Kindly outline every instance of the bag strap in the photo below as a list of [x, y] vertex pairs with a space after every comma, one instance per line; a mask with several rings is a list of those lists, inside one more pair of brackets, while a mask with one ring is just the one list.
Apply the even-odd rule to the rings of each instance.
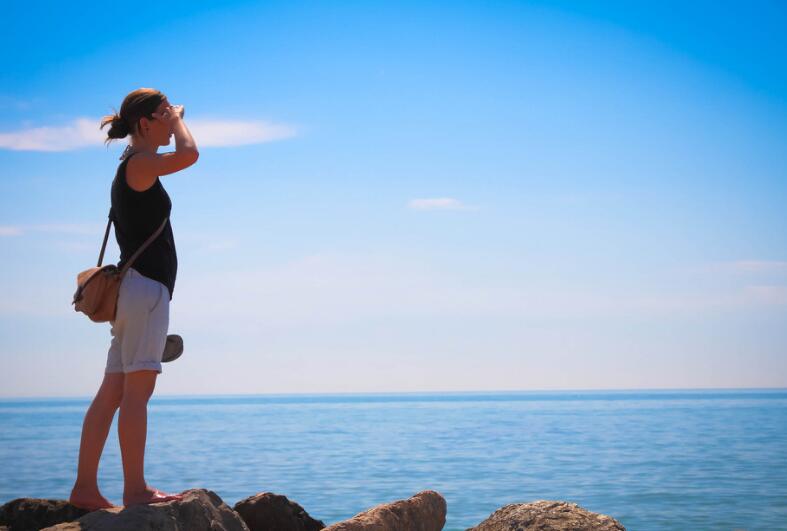
[[[123, 267], [120, 272], [121, 276], [123, 276], [127, 270], [133, 263], [139, 255], [143, 252], [146, 247], [150, 245], [155, 238], [163, 231], [169, 218], [167, 216], [160, 226], [142, 245], [131, 257]], [[112, 222], [112, 210], [110, 209], [108, 221], [98, 261], [97, 267], [101, 267], [110, 229]]]
[[169, 218], [167, 216], [164, 220], [160, 226], [142, 245], [132, 256], [129, 260], [123, 267], [121, 270], [120, 275], [123, 276], [127, 270], [133, 263], [135, 260], [144, 250], [164, 229]]
[[106, 229], [101, 249], [100, 254], [98, 260], [97, 267], [101, 267], [105, 250], [109, 234], [110, 227], [112, 222], [112, 211], [110, 208], [109, 218]]

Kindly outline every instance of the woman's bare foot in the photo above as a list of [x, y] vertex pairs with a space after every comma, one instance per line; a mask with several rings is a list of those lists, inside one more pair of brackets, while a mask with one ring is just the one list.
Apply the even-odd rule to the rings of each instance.
[[151, 487], [146, 487], [145, 490], [132, 493], [124, 493], [123, 502], [124, 500], [124, 506], [128, 506], [142, 504], [147, 504], [164, 502], [182, 499], [183, 495], [181, 494], [168, 494]]
[[75, 486], [72, 490], [69, 499], [69, 503], [81, 509], [92, 511], [105, 508], [111, 508], [115, 506], [112, 503], [102, 496], [97, 488], [89, 488], [77, 487]]

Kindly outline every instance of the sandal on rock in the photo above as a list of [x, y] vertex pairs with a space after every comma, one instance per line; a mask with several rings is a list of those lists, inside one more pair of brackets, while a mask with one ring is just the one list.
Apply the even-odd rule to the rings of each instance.
[[84, 506], [72, 503], [73, 502], [67, 502], [71, 505], [77, 508], [77, 509], [84, 510], [90, 512], [103, 509], [112, 509], [118, 507], [115, 505], [113, 505], [109, 507], [95, 506]]
[[136, 505], [147, 505], [166, 502], [177, 501], [183, 499], [183, 494], [181, 493], [168, 495], [157, 489], [155, 489], [157, 495], [162, 496], [159, 498], [155, 498], [141, 502], [136, 502], [124, 507], [130, 507]]

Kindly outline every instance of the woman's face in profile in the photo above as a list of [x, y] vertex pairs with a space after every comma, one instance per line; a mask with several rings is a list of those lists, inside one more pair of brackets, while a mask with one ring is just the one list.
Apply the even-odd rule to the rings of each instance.
[[[140, 122], [140, 125], [144, 128], [146, 124], [148, 128], [144, 135], [148, 139], [153, 143], [160, 146], [169, 145], [172, 132], [169, 124], [162, 120], [154, 118], [149, 118], [145, 117], [146, 122]], [[157, 107], [155, 112], [159, 114], [163, 113], [170, 105], [169, 100], [165, 97]]]

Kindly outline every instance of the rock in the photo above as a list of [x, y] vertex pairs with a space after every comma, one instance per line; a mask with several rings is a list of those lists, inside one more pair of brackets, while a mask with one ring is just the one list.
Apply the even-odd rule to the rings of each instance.
[[267, 492], [262, 492], [239, 501], [233, 508], [242, 518], [251, 531], [317, 531], [326, 527], [322, 521], [312, 519], [300, 505], [290, 500], [285, 496]]
[[625, 531], [625, 527], [612, 517], [588, 511], [574, 503], [555, 501], [538, 500], [530, 503], [509, 504], [502, 507], [493, 512], [488, 518], [476, 526], [465, 531], [508, 531], [512, 530], [523, 531]]
[[324, 531], [440, 531], [445, 524], [447, 505], [445, 499], [433, 489], [420, 492], [408, 499], [380, 505], [358, 514], [350, 519], [326, 527]]
[[242, 519], [212, 491], [205, 489], [191, 489], [183, 492], [184, 496], [181, 500], [131, 506], [127, 508], [120, 507], [93, 511], [75, 521], [46, 528], [46, 531], [75, 531], [79, 530], [102, 531], [106, 530], [119, 531], [180, 531], [184, 530], [195, 531], [249, 531]]
[[0, 530], [5, 529], [9, 531], [23, 531], [32, 530], [37, 531], [41, 528], [75, 520], [88, 513], [88, 511], [74, 506], [64, 500], [29, 498], [18, 498], [4, 504], [0, 509]]

